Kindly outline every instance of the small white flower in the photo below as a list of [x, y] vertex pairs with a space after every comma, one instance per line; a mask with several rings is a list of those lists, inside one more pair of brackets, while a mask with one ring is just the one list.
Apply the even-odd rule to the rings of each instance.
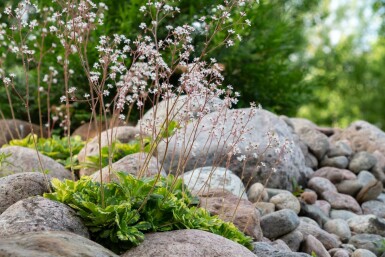
[[60, 102], [65, 102], [67, 98], [65, 97], [67, 96], [61, 96], [60, 98]]
[[246, 156], [244, 155], [242, 155], [238, 157], [237, 156], [237, 160], [241, 162], [246, 160]]
[[70, 94], [74, 93], [77, 89], [76, 87], [71, 87], [70, 89], [69, 87], [68, 93]]

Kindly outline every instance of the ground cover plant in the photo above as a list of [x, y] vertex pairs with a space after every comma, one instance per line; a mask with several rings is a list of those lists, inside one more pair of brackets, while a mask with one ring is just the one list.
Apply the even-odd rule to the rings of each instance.
[[[75, 209], [89, 229], [93, 240], [117, 252], [121, 252], [139, 244], [144, 240], [145, 232], [167, 231], [178, 229], [199, 229], [211, 232], [226, 237], [251, 249], [252, 238], [246, 236], [231, 223], [223, 221], [216, 217], [212, 216], [205, 210], [196, 206], [199, 201], [186, 190], [182, 180], [169, 176], [165, 178], [143, 178], [139, 179], [129, 174], [116, 172], [119, 182], [110, 182], [102, 185], [85, 176], [78, 181], [67, 180], [63, 181], [56, 179], [52, 181], [54, 193], [45, 193], [45, 197], [68, 205]], [[104, 190], [104, 202], [100, 196], [100, 190]]]

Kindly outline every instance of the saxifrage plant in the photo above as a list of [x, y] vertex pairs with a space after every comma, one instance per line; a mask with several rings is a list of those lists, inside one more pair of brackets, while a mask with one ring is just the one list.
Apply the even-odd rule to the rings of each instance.
[[[198, 201], [185, 187], [181, 179], [177, 179], [170, 175], [168, 177], [136, 178], [128, 173], [116, 172], [119, 182], [99, 183], [86, 176], [75, 182], [70, 180], [61, 181], [57, 179], [51, 180], [55, 192], [43, 194], [47, 198], [64, 203], [75, 209], [90, 231], [93, 240], [116, 252], [121, 252], [139, 244], [144, 240], [144, 232], [159, 231], [167, 231], [179, 229], [198, 229], [211, 232], [225, 237], [252, 249], [252, 239], [241, 232], [232, 223], [223, 221], [216, 216], [212, 216], [205, 209], [197, 207]], [[102, 200], [100, 190], [104, 190], [104, 201]]]

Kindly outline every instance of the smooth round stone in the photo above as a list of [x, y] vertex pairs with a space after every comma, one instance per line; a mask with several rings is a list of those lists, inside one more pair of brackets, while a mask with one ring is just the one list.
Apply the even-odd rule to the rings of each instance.
[[350, 257], [349, 251], [348, 251], [344, 249], [334, 248], [336, 249], [333, 249], [329, 250], [330, 255], [334, 257]]
[[5, 257], [81, 257], [120, 257], [118, 255], [91, 240], [79, 235], [70, 232], [58, 231], [36, 231], [28, 233], [14, 235], [0, 240], [0, 256]]
[[356, 179], [357, 178], [356, 174], [351, 171], [347, 169], [341, 169], [333, 167], [322, 167], [314, 172], [311, 177], [323, 177], [328, 179], [333, 183], [339, 183], [344, 180]]
[[337, 188], [335, 186], [331, 181], [325, 178], [321, 177], [314, 177], [310, 179], [307, 186], [316, 192], [320, 195], [321, 194], [325, 191], [328, 191], [337, 192]]
[[31, 196], [41, 195], [49, 192], [49, 183], [50, 178], [46, 175], [36, 172], [25, 172], [23, 173], [19, 173], [0, 178], [0, 214], [13, 204], [23, 199], [27, 198]]
[[245, 247], [235, 242], [221, 236], [201, 230], [191, 229], [185, 229], [181, 230], [176, 230], [163, 232], [147, 233], [143, 242], [119, 256], [124, 257], [148, 257], [152, 256], [157, 257], [169, 256], [182, 257], [191, 257], [212, 256], [231, 257], [235, 256], [250, 257], [256, 257], [253, 253]]
[[358, 215], [350, 211], [344, 210], [338, 210], [332, 209], [330, 212], [330, 217], [333, 219], [338, 219], [349, 220], [349, 219], [357, 216]]
[[287, 252], [291, 252], [292, 251], [289, 247], [283, 240], [279, 239], [276, 240], [272, 242], [272, 246], [273, 246], [277, 249], [281, 251]]
[[337, 189], [339, 193], [347, 194], [352, 196], [355, 197], [362, 187], [362, 184], [357, 180], [344, 180], [336, 185]]
[[300, 204], [298, 200], [295, 196], [291, 194], [282, 193], [274, 196], [270, 199], [270, 202], [274, 204], [277, 210], [289, 209], [294, 211], [297, 215], [300, 211]]
[[385, 203], [380, 201], [375, 200], [371, 200], [371, 201], [364, 202], [361, 206], [362, 210], [363, 210], [363, 214], [373, 214], [381, 218], [385, 218]]
[[349, 245], [350, 244], [354, 245], [357, 249], [365, 249], [370, 251], [377, 255], [381, 252], [378, 246], [384, 238], [379, 235], [371, 234], [358, 234], [353, 236], [352, 236], [349, 241]]
[[361, 151], [363, 152], [359, 152], [354, 155], [349, 164], [349, 170], [354, 171], [352, 172], [357, 173], [363, 170], [369, 170], [377, 163], [377, 159], [371, 154], [365, 151]]
[[311, 235], [308, 235], [303, 243], [302, 247], [302, 251], [309, 254], [316, 254], [317, 257], [330, 257], [330, 255], [323, 245], [318, 239]]
[[358, 250], [354, 251], [351, 257], [376, 257], [376, 255], [372, 252], [368, 250], [364, 249], [356, 249]]
[[315, 206], [319, 207], [325, 214], [326, 215], [329, 217], [330, 215], [331, 206], [330, 203], [324, 200], [318, 200], [315, 202]]
[[334, 248], [338, 248], [341, 243], [336, 236], [325, 231], [319, 227], [311, 224], [305, 223], [301, 218], [300, 225], [298, 226], [298, 230], [303, 234], [304, 238], [305, 238], [310, 235], [311, 235], [318, 239], [323, 245], [327, 250]]
[[89, 233], [87, 228], [81, 219], [72, 208], [62, 203], [44, 198], [40, 196], [34, 196], [19, 201], [12, 205], [0, 215], [0, 222], [1, 226], [0, 233], [0, 238], [6, 238], [12, 235], [22, 234], [24, 233], [40, 231], [65, 231], [74, 233], [84, 237], [89, 237]]
[[376, 217], [375, 215], [370, 214], [368, 215], [359, 215], [348, 220], [347, 221], [352, 232], [352, 233], [359, 234], [376, 234], [381, 236], [385, 236], [385, 219]]
[[[254, 256], [263, 257], [310, 257], [308, 254], [288, 251], [283, 251], [272, 245], [272, 243], [268, 242], [255, 242], [253, 243], [254, 251], [253, 249]], [[233, 256], [242, 256], [238, 254], [237, 254]], [[216, 255], [214, 256], [219, 256], [217, 255]]]
[[270, 199], [274, 196], [282, 193], [291, 194], [293, 194], [290, 191], [281, 189], [271, 188], [265, 188], [268, 194], [268, 198]]
[[319, 227], [319, 225], [316, 221], [311, 218], [303, 216], [300, 216], [299, 218], [301, 222], [308, 223], [306, 224], [311, 224], [311, 225]]
[[381, 193], [377, 198], [377, 200], [382, 202], [385, 203], [385, 193]]
[[318, 168], [318, 161], [316, 157], [312, 154], [311, 153], [307, 153], [305, 156], [304, 154], [305, 158], [305, 162], [306, 166], [307, 166], [313, 169], [313, 170]]
[[348, 167], [349, 161], [347, 157], [343, 156], [338, 156], [329, 158], [325, 156], [325, 158], [321, 161], [320, 165], [323, 167], [333, 167], [337, 168], [344, 169]]
[[291, 250], [291, 251], [296, 252], [298, 251], [302, 242], [304, 238], [301, 232], [297, 230], [295, 230], [291, 232], [279, 238], [286, 243]]
[[321, 160], [325, 154], [326, 154], [330, 147], [330, 144], [327, 136], [320, 132], [315, 129], [307, 127], [304, 127], [298, 130], [297, 133], [300, 139], [308, 146], [310, 151], [319, 160]]
[[231, 171], [225, 168], [208, 166], [206, 167], [198, 168], [184, 173], [181, 177], [182, 177], [185, 184], [186, 184], [190, 191], [195, 192], [201, 193], [216, 189], [224, 189], [241, 198], [247, 199], [246, 192], [245, 188], [241, 179], [237, 176]]
[[329, 216], [324, 213], [318, 206], [314, 205], [309, 205], [303, 202], [301, 202], [301, 208], [300, 215], [303, 216], [308, 217], [312, 219], [318, 223], [321, 226], [329, 220]]
[[300, 197], [301, 197], [301, 200], [308, 204], [314, 204], [317, 200], [317, 196], [318, 198], [317, 194], [313, 191], [310, 190], [303, 192]]
[[263, 216], [267, 214], [273, 213], [275, 210], [275, 205], [273, 203], [263, 202], [256, 202], [254, 204], [258, 211], [260, 212], [261, 216]]
[[328, 232], [334, 234], [338, 236], [342, 242], [346, 242], [350, 239], [351, 235], [351, 232], [348, 224], [347, 221], [346, 221], [342, 219], [332, 219], [334, 220], [330, 220], [325, 223], [323, 228]]
[[322, 194], [322, 198], [330, 203], [331, 207], [335, 209], [339, 209], [350, 210], [357, 214], [362, 214], [362, 211], [360, 206], [357, 202], [352, 196], [331, 191], [324, 191]]
[[357, 201], [360, 203], [376, 199], [381, 193], [383, 189], [383, 185], [381, 181], [372, 181], [364, 186], [359, 192], [356, 197]]
[[297, 228], [300, 222], [299, 221], [297, 214], [293, 211], [289, 209], [284, 209], [273, 213], [265, 215], [266, 216], [261, 217], [260, 223], [264, 236], [270, 239], [274, 239], [289, 233]]
[[350, 156], [353, 152], [350, 146], [349, 145], [348, 141], [342, 140], [341, 141], [337, 141], [333, 144], [331, 144], [331, 146], [327, 154], [329, 157], [344, 156]]
[[357, 178], [358, 182], [363, 186], [367, 185], [367, 184], [377, 180], [374, 175], [370, 172], [366, 170], [363, 170], [358, 173]]
[[248, 199], [249, 201], [254, 203], [257, 202], [263, 202], [268, 201], [268, 194], [265, 188], [262, 184], [257, 182], [252, 185], [251, 186], [248, 191], [247, 193]]

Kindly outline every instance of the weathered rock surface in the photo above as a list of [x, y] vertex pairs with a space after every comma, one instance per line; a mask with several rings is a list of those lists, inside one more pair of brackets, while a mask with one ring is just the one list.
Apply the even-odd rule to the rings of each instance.
[[297, 229], [293, 231], [279, 238], [286, 243], [293, 252], [297, 252], [299, 249], [302, 242], [304, 238], [301, 232], [300, 233]]
[[[155, 157], [151, 156], [146, 166], [145, 162], [147, 154], [145, 153], [134, 153], [136, 154], [131, 154], [124, 157], [111, 165], [111, 172], [108, 166], [103, 168], [101, 172], [102, 176], [103, 182], [117, 181], [117, 177], [114, 173], [120, 171], [125, 173], [134, 175], [138, 177], [150, 177], [155, 176], [159, 174], [162, 176], [168, 176], [162, 168], [161, 170], [161, 165]], [[100, 182], [101, 178], [100, 170], [91, 175], [92, 180]]]
[[376, 200], [373, 200], [365, 202], [361, 205], [363, 212], [363, 214], [373, 214], [381, 218], [385, 218], [385, 203]]
[[337, 238], [337, 236], [331, 234], [321, 229], [320, 227], [312, 225], [313, 224], [305, 223], [301, 219], [300, 224], [298, 227], [298, 231], [302, 233], [305, 238], [310, 235], [311, 235], [318, 239], [323, 245], [327, 250], [334, 248], [338, 248], [341, 243]]
[[327, 179], [322, 177], [312, 177], [308, 183], [308, 187], [313, 190], [318, 194], [320, 195], [325, 191], [337, 192], [337, 189], [334, 184]]
[[61, 231], [38, 231], [19, 235], [15, 235], [0, 239], [0, 256], [9, 257], [70, 257], [117, 257], [119, 256], [100, 245], [82, 236], [73, 233]]
[[208, 192], [204, 192], [199, 194], [200, 200], [200, 206], [204, 208], [209, 211], [213, 215], [218, 215], [222, 219], [226, 221], [231, 221], [242, 231], [246, 234], [258, 240], [262, 239], [262, 231], [260, 226], [260, 222], [259, 213], [252, 203], [247, 200], [243, 199], [239, 199], [239, 197], [234, 195], [228, 191], [221, 189], [215, 189]]
[[[175, 174], [180, 159], [186, 160], [186, 166], [185, 170], [191, 170], [197, 167], [207, 166], [216, 163], [216, 166], [222, 166], [227, 167], [237, 175], [241, 177], [243, 181], [252, 184], [256, 182], [264, 183], [271, 174], [266, 186], [271, 187], [292, 190], [292, 180], [294, 179], [301, 184], [312, 172], [311, 168], [306, 167], [304, 157], [300, 148], [296, 145], [288, 145], [293, 139], [290, 129], [285, 123], [275, 115], [265, 110], [255, 110], [255, 116], [252, 115], [253, 109], [228, 110], [225, 115], [216, 112], [206, 115], [201, 121], [196, 132], [196, 122], [189, 123], [184, 130], [186, 133], [177, 133], [171, 138], [167, 148], [165, 143], [161, 142], [158, 147], [158, 153], [161, 157], [165, 152], [165, 169]], [[228, 153], [233, 151], [233, 148], [229, 146], [229, 142], [237, 142], [235, 135], [241, 131], [245, 131], [243, 136], [244, 140], [238, 143], [239, 153], [237, 156], [230, 156], [230, 160], [228, 160]], [[290, 147], [291, 154], [285, 154], [285, 161], [282, 161], [281, 149], [286, 149]], [[246, 164], [237, 158], [243, 155], [248, 158]], [[194, 134], [195, 140], [194, 144], [186, 139]], [[219, 142], [213, 136], [213, 131], [220, 136]], [[254, 142], [258, 142], [258, 148], [255, 150], [253, 146]], [[193, 149], [189, 155], [183, 149]], [[252, 131], [246, 131], [249, 127], [253, 127]], [[270, 145], [273, 136], [274, 146]], [[253, 157], [253, 153], [257, 153], [257, 158]], [[227, 162], [230, 166], [225, 166]], [[243, 123], [248, 121], [247, 125]]]
[[362, 211], [360, 206], [357, 202], [352, 196], [331, 191], [324, 191], [322, 194], [322, 198], [329, 202], [330, 203], [332, 208], [335, 209], [341, 209], [348, 210], [352, 211], [357, 214], [362, 214]]
[[298, 134], [300, 139], [309, 147], [310, 152], [314, 154], [314, 155], [318, 160], [322, 160], [328, 150], [329, 150], [330, 146], [327, 136], [326, 136], [320, 132], [312, 128], [308, 127], [303, 127], [297, 131], [297, 135]]
[[341, 133], [336, 134], [331, 137], [332, 141], [344, 140], [344, 139], [349, 141], [353, 151], [358, 152], [362, 151], [366, 151], [371, 153], [377, 150], [381, 152], [385, 156], [385, 133], [375, 126], [365, 121], [357, 121], [352, 123], [349, 127], [341, 131]]
[[264, 186], [260, 183], [257, 182], [252, 185], [251, 186], [247, 192], [247, 194], [249, 201], [253, 202], [253, 203], [261, 201], [268, 201], [268, 195], [267, 191]]
[[254, 243], [254, 248], [253, 252], [259, 257], [311, 257], [311, 256], [305, 253], [292, 252], [288, 251], [284, 251], [280, 250], [269, 244], [265, 242], [258, 242]]
[[232, 257], [236, 256], [249, 257], [256, 257], [253, 253], [241, 245], [222, 237], [205, 231], [189, 229], [190, 230], [179, 230], [146, 234], [145, 240], [138, 246], [129, 250], [120, 257], [147, 257], [151, 256], [164, 257], [194, 257], [211, 256]]
[[342, 156], [330, 157], [330, 158], [325, 156], [323, 160], [321, 161], [320, 165], [323, 167], [333, 167], [343, 169], [347, 168], [349, 161], [347, 157], [346, 156]]
[[153, 136], [159, 133], [161, 127], [167, 117], [171, 117], [180, 124], [184, 125], [193, 118], [197, 118], [199, 113], [207, 115], [209, 113], [221, 110], [222, 108], [226, 108], [224, 105], [224, 101], [217, 97], [194, 95], [181, 95], [181, 96], [164, 101], [162, 101], [155, 105], [143, 115], [142, 119], [137, 124], [136, 128], [147, 134], [151, 134]]
[[49, 200], [39, 196], [36, 196], [21, 200], [11, 206], [0, 215], [0, 238], [6, 238], [13, 235], [29, 232], [44, 231], [65, 231], [74, 233], [88, 238], [89, 234], [87, 229], [73, 209], [59, 202]]
[[333, 219], [328, 221], [327, 221], [324, 226], [324, 230], [332, 234], [337, 235], [342, 242], [346, 242], [350, 239], [351, 235], [351, 232], [348, 224], [347, 221], [346, 221], [342, 219]]
[[297, 215], [300, 211], [300, 205], [299, 201], [293, 194], [281, 193], [272, 197], [269, 202], [275, 204], [276, 210], [280, 210], [287, 209], [293, 210]]
[[303, 216], [308, 217], [312, 219], [317, 222], [320, 226], [322, 226], [330, 219], [328, 215], [323, 212], [318, 206], [313, 204], [311, 205], [301, 202], [301, 208], [300, 215]]
[[305, 240], [302, 247], [302, 251], [306, 253], [311, 254], [315, 253], [317, 257], [331, 257], [327, 250], [325, 248], [320, 241], [313, 236], [312, 235], [308, 235]]
[[383, 236], [385, 236], [385, 219], [376, 217], [375, 215], [360, 215], [351, 218], [347, 220], [347, 221], [352, 232], [358, 234], [375, 234]]
[[[71, 172], [66, 169], [60, 164], [51, 158], [39, 153], [40, 159], [38, 158], [36, 150], [24, 147], [16, 146], [9, 146], [11, 147], [1, 148], [0, 153], [9, 154], [10, 155], [3, 164], [0, 168], [0, 177], [8, 175], [17, 173], [30, 172], [41, 172], [46, 170], [50, 171], [48, 173], [51, 177], [61, 179], [71, 179], [72, 177]], [[41, 167], [40, 162], [42, 163], [43, 171]]]
[[366, 249], [372, 252], [377, 255], [380, 253], [378, 246], [383, 238], [381, 236], [373, 234], [367, 234], [363, 233], [365, 234], [359, 234], [352, 236], [350, 240], [349, 239], [349, 244], [353, 245], [357, 248]]
[[326, 178], [332, 182], [333, 184], [338, 183], [344, 180], [356, 179], [356, 175], [352, 172], [349, 170], [344, 169], [340, 169], [333, 167], [322, 167], [314, 172], [312, 176], [313, 177], [322, 177]]
[[223, 189], [228, 191], [235, 195], [244, 199], [247, 199], [246, 190], [241, 179], [237, 176], [231, 171], [224, 168], [207, 166], [190, 171], [186, 172], [181, 176], [185, 184], [186, 184], [190, 191], [199, 193], [203, 192], [207, 192], [214, 189]]
[[[121, 126], [123, 127], [118, 127], [106, 130], [102, 132], [100, 137], [101, 141], [101, 147], [108, 146], [113, 142], [117, 140], [122, 143], [127, 143], [135, 139], [138, 134], [140, 134], [140, 131], [134, 127], [126, 126]], [[86, 162], [86, 157], [89, 156], [99, 155], [99, 135], [87, 143], [84, 147], [78, 154], [78, 158], [79, 162]], [[80, 176], [87, 175], [91, 175], [95, 169], [89, 168], [84, 168], [79, 171]]]
[[368, 250], [364, 249], [357, 249], [357, 250], [353, 252], [352, 257], [376, 257], [376, 255], [372, 252]]
[[289, 209], [284, 209], [270, 214], [268, 214], [262, 217], [260, 223], [264, 236], [270, 239], [274, 239], [289, 233], [293, 231], [298, 227], [300, 222], [295, 212]]
[[327, 154], [329, 158], [330, 157], [344, 156], [348, 157], [353, 154], [353, 152], [350, 146], [348, 141], [344, 140], [342, 141], [338, 141], [333, 144], [331, 144], [330, 148]]
[[11, 175], [4, 177], [0, 178], [0, 214], [4, 212], [8, 207], [20, 200], [27, 198], [31, 196], [41, 195], [44, 193], [49, 192], [49, 178], [40, 173], [32, 172], [28, 172], [26, 173], [22, 173]]
[[358, 173], [363, 170], [369, 170], [373, 167], [374, 167], [377, 162], [377, 160], [373, 155], [368, 152], [364, 151], [362, 151], [357, 153], [356, 153], [351, 160], [349, 164], [349, 170], [353, 171], [354, 173]]

